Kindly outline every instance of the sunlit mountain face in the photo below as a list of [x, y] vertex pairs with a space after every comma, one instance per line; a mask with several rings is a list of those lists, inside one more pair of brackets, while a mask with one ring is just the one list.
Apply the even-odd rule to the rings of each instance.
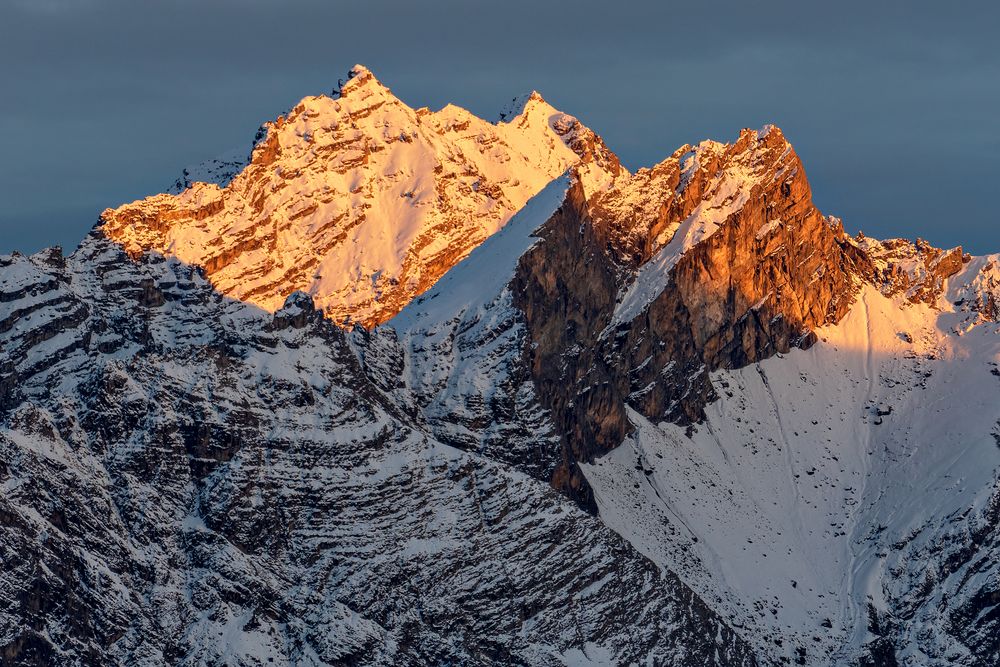
[[629, 172], [595, 132], [531, 92], [484, 120], [456, 106], [413, 109], [360, 64], [331, 95], [305, 98], [230, 154], [184, 170], [170, 190], [108, 211], [75, 251], [0, 256], [0, 654], [4, 664], [409, 665], [1000, 665], [1000, 446], [1000, 256], [973, 256], [918, 240], [856, 238], [813, 205], [804, 165], [780, 129], [770, 126], [681, 147], [654, 167]]
[[493, 124], [451, 104], [436, 112], [408, 107], [361, 65], [355, 66], [337, 95], [305, 98], [278, 120], [264, 124], [242, 161], [238, 153], [186, 171], [171, 193], [158, 195], [103, 213], [105, 234], [133, 254], [153, 249], [204, 268], [220, 291], [274, 312], [293, 290], [307, 291], [331, 320], [344, 324], [378, 325], [391, 317], [505, 223], [549, 182], [577, 163], [592, 182], [602, 183], [618, 170], [617, 161], [579, 121], [550, 107], [537, 92], [514, 101]]

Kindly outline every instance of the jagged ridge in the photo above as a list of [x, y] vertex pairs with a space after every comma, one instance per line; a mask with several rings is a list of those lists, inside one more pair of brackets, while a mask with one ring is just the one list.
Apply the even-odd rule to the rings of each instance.
[[[64, 264], [59, 252], [2, 259], [0, 394], [4, 483], [14, 490], [6, 544], [19, 553], [51, 532], [35, 562], [9, 576], [16, 611], [6, 619], [7, 653], [25, 661], [66, 649], [83, 661], [313, 660], [324, 662], [595, 662], [880, 664], [927, 659], [973, 665], [996, 660], [993, 562], [997, 410], [988, 398], [996, 373], [997, 260], [900, 240], [849, 238], [838, 221], [815, 210], [800, 160], [777, 127], [743, 131], [735, 142], [684, 146], [659, 165], [630, 175], [594, 134], [534, 94], [518, 99], [495, 127], [452, 106], [435, 113], [405, 107], [364, 68], [356, 67], [337, 96], [309, 98], [260, 133], [249, 161], [220, 160], [199, 173], [220, 183], [180, 182], [178, 195], [161, 195], [105, 213], [101, 230]], [[122, 600], [138, 592], [167, 611], [167, 627]], [[961, 427], [916, 412], [936, 400]], [[388, 325], [346, 336], [318, 313], [342, 324]], [[917, 505], [907, 499], [911, 476], [928, 482]], [[111, 581], [80, 603], [81, 582]], [[547, 488], [550, 484], [602, 519], [587, 516]], [[378, 534], [388, 561], [371, 557], [371, 534]], [[153, 518], [136, 509], [147, 498], [158, 498]], [[98, 513], [82, 511], [83, 498], [102, 498]], [[167, 584], [144, 574], [170, 564]], [[372, 582], [383, 582], [400, 602], [394, 607]], [[968, 377], [970, 394], [944, 391]], [[128, 249], [129, 262], [102, 235]], [[445, 581], [472, 582], [456, 593]]]
[[598, 180], [619, 167], [592, 132], [572, 117], [557, 111], [536, 94], [527, 99], [518, 114], [495, 126], [452, 104], [436, 112], [408, 107], [363, 66], [356, 66], [337, 96], [306, 97], [286, 115], [262, 126], [248, 163], [234, 176], [232, 160], [215, 162], [196, 172], [218, 178], [222, 184], [192, 182], [186, 173], [181, 193], [158, 195], [102, 213], [104, 233], [134, 254], [155, 249], [204, 268], [215, 286], [227, 294], [273, 312], [293, 290], [307, 291], [333, 322], [371, 326], [389, 318], [500, 227], [542, 187], [576, 163]]

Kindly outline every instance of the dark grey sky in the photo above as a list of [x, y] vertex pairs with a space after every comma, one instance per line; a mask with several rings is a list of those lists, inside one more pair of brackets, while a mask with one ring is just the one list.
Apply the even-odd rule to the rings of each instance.
[[1000, 251], [996, 197], [1000, 168], [1000, 8], [995, 2], [688, 2], [476, 1], [194, 0], [0, 0], [0, 117], [4, 130], [0, 167], [0, 252], [32, 251], [53, 243], [72, 248], [105, 208], [165, 189], [185, 166], [249, 143], [259, 123], [294, 105], [302, 96], [328, 90], [355, 61], [366, 64], [407, 103], [437, 108], [451, 101], [492, 119], [507, 98], [534, 89], [599, 132], [630, 168], [654, 164], [682, 144], [708, 138], [731, 141], [741, 128], [773, 122], [781, 126], [805, 162], [817, 203], [824, 212], [844, 217], [846, 228], [876, 236], [922, 236], [941, 246], [962, 244], [974, 252]]

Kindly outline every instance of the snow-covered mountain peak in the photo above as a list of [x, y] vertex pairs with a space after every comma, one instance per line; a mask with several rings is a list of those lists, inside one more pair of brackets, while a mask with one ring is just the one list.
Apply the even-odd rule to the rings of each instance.
[[536, 112], [555, 111], [555, 109], [549, 105], [538, 91], [532, 90], [531, 92], [514, 97], [507, 103], [502, 108], [499, 114], [498, 122], [511, 122], [516, 118], [524, 114], [530, 110]]
[[362, 64], [355, 64], [348, 72], [349, 79], [357, 79], [363, 77], [370, 77], [374, 79], [374, 76], [368, 67]]
[[339, 97], [344, 98], [350, 95], [355, 94], [364, 89], [368, 95], [376, 95], [388, 97], [392, 95], [391, 91], [380, 81], [375, 76], [366, 66], [360, 64], [356, 64], [347, 72], [347, 80], [340, 86]]
[[[149, 250], [173, 255], [188, 263], [204, 267], [214, 285], [228, 295], [273, 311], [280, 307], [289, 293], [299, 289], [313, 295], [317, 306], [336, 322], [374, 325], [392, 316], [482, 241], [502, 227], [527, 200], [573, 165], [581, 164], [581, 178], [595, 190], [604, 187], [620, 169], [617, 159], [579, 120], [555, 110], [537, 95], [529, 97], [518, 115], [495, 125], [451, 104], [436, 112], [408, 107], [366, 69], [357, 65], [337, 96], [307, 96], [285, 115], [263, 124], [247, 164], [218, 161], [203, 169], [188, 170], [172, 194], [159, 195], [103, 212], [103, 232], [133, 255]], [[191, 177], [200, 173], [217, 182], [201, 183]]]

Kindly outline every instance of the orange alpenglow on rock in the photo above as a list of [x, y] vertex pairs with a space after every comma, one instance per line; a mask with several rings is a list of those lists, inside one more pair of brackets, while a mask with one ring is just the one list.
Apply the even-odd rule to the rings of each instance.
[[325, 314], [338, 324], [372, 326], [386, 321], [498, 229], [535, 194], [573, 165], [594, 188], [600, 188], [620, 167], [595, 134], [572, 117], [555, 110], [536, 93], [515, 100], [504, 121], [493, 124], [451, 104], [436, 112], [406, 106], [364, 66], [356, 65], [338, 95], [305, 97], [286, 115], [263, 125], [246, 166], [223, 185], [194, 181], [177, 194], [160, 194], [103, 212], [103, 232], [134, 255], [151, 249], [204, 268], [214, 285], [225, 294], [275, 312], [295, 290], [307, 291]]

